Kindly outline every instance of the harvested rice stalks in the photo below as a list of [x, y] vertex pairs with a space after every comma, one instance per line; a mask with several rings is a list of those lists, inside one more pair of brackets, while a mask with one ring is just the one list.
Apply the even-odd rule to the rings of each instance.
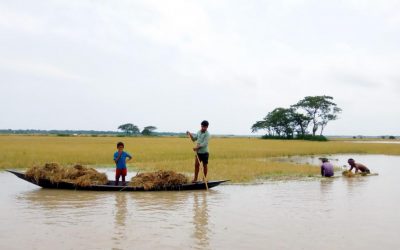
[[43, 166], [34, 166], [28, 169], [25, 174], [28, 177], [34, 179], [37, 183], [41, 179], [49, 179], [52, 183], [65, 182], [72, 183], [78, 186], [87, 186], [99, 184], [108, 184], [108, 179], [105, 173], [99, 173], [97, 170], [79, 165], [76, 165], [72, 167], [68, 167], [62, 166], [56, 163], [47, 163]]
[[28, 169], [25, 173], [26, 177], [32, 178], [37, 182], [41, 179], [47, 179], [51, 181], [52, 183], [59, 182], [63, 179], [63, 176], [60, 174], [64, 171], [61, 170], [61, 166], [56, 163], [47, 163], [43, 166], [34, 166]]
[[168, 186], [184, 184], [188, 183], [188, 179], [185, 175], [171, 171], [164, 171], [160, 170], [160, 171], [145, 173], [141, 173], [131, 178], [130, 186], [139, 187], [144, 187], [145, 190], [162, 189]]
[[346, 170], [342, 172], [342, 176], [349, 177], [350, 178], [355, 176], [355, 174], [348, 170]]

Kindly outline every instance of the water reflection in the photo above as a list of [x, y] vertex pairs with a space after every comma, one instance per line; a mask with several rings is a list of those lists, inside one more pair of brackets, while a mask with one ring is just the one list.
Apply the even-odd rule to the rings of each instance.
[[115, 205], [116, 209], [115, 218], [115, 222], [116, 226], [120, 227], [124, 227], [126, 224], [126, 219], [128, 210], [127, 205], [127, 194], [125, 193], [117, 193], [115, 196]]
[[334, 178], [322, 178], [320, 181], [320, 187], [321, 197], [324, 197], [332, 192], [334, 182]]
[[113, 245], [118, 247], [114, 247], [113, 249], [121, 249], [123, 248], [118, 248], [120, 247], [122, 242], [123, 242], [128, 238], [127, 233], [128, 232], [127, 227], [127, 220], [128, 210], [127, 199], [128, 193], [115, 193], [115, 203], [114, 205], [116, 209], [116, 211], [114, 211], [115, 215], [114, 228], [114, 236], [112, 237]]
[[82, 225], [82, 223], [90, 223], [93, 219], [93, 217], [104, 215], [105, 211], [101, 213], [95, 212], [97, 207], [102, 206], [106, 197], [101, 196], [99, 193], [91, 192], [64, 190], [54, 190], [40, 189], [22, 193], [16, 196], [16, 206], [24, 208], [24, 216], [29, 220], [39, 221], [37, 223], [48, 225], [61, 225], [65, 226], [70, 225]]
[[369, 177], [362, 178], [360, 177], [356, 177], [352, 178], [342, 178], [344, 183], [346, 183], [347, 191], [349, 195], [359, 194], [360, 190], [364, 189], [363, 186], [368, 182], [368, 178], [371, 178]]
[[193, 193], [193, 214], [194, 234], [194, 238], [197, 240], [195, 245], [197, 249], [209, 249], [209, 230], [208, 226], [209, 222], [209, 210], [207, 201], [208, 197], [207, 196], [207, 192], [201, 191], [203, 192], [197, 192]]
[[17, 202], [22, 203], [26, 203], [28, 208], [36, 209], [39, 207], [46, 210], [50, 210], [68, 208], [84, 209], [90, 204], [91, 206], [99, 204], [102, 197], [99, 193], [95, 192], [76, 191], [66, 190], [37, 189], [36, 190], [28, 191], [16, 196]]

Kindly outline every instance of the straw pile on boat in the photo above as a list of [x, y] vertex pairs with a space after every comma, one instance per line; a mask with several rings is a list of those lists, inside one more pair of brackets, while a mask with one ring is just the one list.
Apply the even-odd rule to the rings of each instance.
[[101, 173], [96, 170], [92, 168], [85, 167], [81, 165], [77, 165], [70, 167], [65, 166], [61, 166], [56, 163], [47, 163], [43, 166], [34, 166], [28, 169], [25, 174], [28, 177], [34, 179], [37, 183], [41, 179], [47, 179], [54, 183], [65, 182], [72, 183], [77, 186], [86, 186], [104, 184], [108, 184], [108, 179], [105, 173]]
[[166, 171], [160, 170], [155, 172], [141, 173], [131, 178], [129, 185], [135, 187], [144, 187], [145, 190], [163, 189], [169, 186], [185, 184], [188, 183], [188, 178], [184, 175], [180, 173], [177, 173], [173, 171]]

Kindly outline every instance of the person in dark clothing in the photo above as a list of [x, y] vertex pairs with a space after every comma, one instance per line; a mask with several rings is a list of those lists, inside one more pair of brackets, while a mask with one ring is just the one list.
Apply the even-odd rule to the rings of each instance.
[[193, 148], [197, 155], [195, 158], [195, 166], [194, 177], [193, 182], [197, 182], [200, 166], [202, 162], [203, 166], [204, 177], [206, 177], [208, 172], [208, 168], [209, 150], [208, 145], [210, 138], [210, 134], [208, 131], [209, 122], [205, 120], [201, 122], [201, 127], [200, 131], [197, 132], [197, 134], [193, 134], [188, 131], [187, 130], [187, 134], [191, 139], [191, 140], [196, 142], [196, 147]]
[[370, 170], [364, 165], [360, 163], [356, 163], [354, 159], [350, 158], [348, 161], [349, 166], [350, 164], [350, 171], [349, 169], [350, 173], [354, 167], [355, 168], [355, 172], [356, 174], [359, 170], [362, 173], [370, 174]]

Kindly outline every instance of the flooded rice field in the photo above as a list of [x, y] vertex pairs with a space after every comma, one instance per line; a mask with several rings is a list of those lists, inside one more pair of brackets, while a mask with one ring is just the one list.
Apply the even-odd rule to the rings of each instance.
[[385, 144], [400, 144], [400, 141], [399, 140], [387, 141], [377, 141], [369, 140], [371, 141], [365, 140], [367, 141], [347, 141], [345, 142], [358, 143], [370, 143]]
[[[0, 172], [0, 182], [3, 186], [0, 192], [0, 249], [200, 249], [400, 249], [400, 212], [400, 157], [377, 155], [352, 155], [355, 160], [365, 164], [374, 172], [378, 172], [379, 176], [325, 179], [311, 178], [307, 180], [281, 181], [273, 181], [258, 185], [223, 185], [209, 191], [155, 192], [100, 192], [47, 190], [39, 188], [16, 177], [10, 173]], [[335, 155], [329, 157], [335, 165], [342, 166], [350, 155]], [[292, 158], [290, 160], [319, 164], [318, 157]]]

